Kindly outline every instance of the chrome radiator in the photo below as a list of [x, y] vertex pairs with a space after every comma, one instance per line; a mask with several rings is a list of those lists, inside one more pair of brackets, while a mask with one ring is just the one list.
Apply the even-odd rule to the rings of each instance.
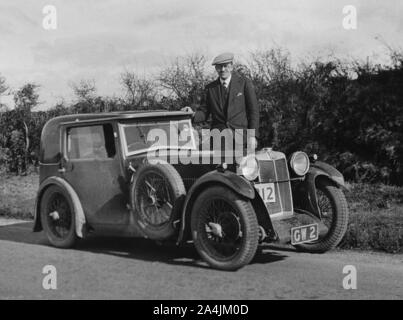
[[255, 154], [259, 164], [259, 170], [258, 183], [273, 183], [276, 196], [276, 202], [266, 202], [265, 204], [272, 218], [288, 216], [293, 214], [293, 204], [291, 186], [289, 179], [290, 179], [286, 158], [283, 153], [270, 150], [266, 150], [265, 152]]

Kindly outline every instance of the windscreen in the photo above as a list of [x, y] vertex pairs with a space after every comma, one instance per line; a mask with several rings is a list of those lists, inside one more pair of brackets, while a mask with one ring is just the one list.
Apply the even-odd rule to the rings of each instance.
[[161, 149], [177, 148], [180, 149], [195, 149], [195, 138], [192, 125], [190, 119], [185, 120], [163, 121], [142, 123], [126, 124], [121, 125], [123, 131], [125, 150], [128, 155], [135, 153], [152, 150]]

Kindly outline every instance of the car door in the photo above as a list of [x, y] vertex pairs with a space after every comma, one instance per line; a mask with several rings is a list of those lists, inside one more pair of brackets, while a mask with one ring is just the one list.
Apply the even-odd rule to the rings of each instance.
[[71, 184], [78, 195], [81, 201], [87, 220], [90, 224], [128, 224], [129, 220], [129, 214], [126, 206], [127, 200], [125, 194], [124, 179], [122, 174], [121, 163], [118, 150], [119, 146], [116, 142], [116, 134], [112, 123], [102, 123], [104, 124], [86, 125], [76, 125], [66, 126], [65, 130], [64, 149], [64, 162], [63, 167], [65, 179]]

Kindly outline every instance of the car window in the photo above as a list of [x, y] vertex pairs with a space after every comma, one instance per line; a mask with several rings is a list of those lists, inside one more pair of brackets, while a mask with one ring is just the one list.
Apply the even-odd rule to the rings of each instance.
[[69, 159], [101, 159], [112, 158], [115, 156], [116, 152], [114, 140], [113, 129], [111, 124], [107, 124], [103, 125], [99, 125], [79, 127], [72, 127], [67, 130], [67, 155]]
[[129, 154], [141, 150], [146, 150], [153, 147], [157, 148], [176, 147], [181, 147], [194, 148], [194, 137], [190, 120], [183, 120], [181, 121], [171, 121], [147, 123], [128, 124], [122, 125], [123, 129], [127, 151]]

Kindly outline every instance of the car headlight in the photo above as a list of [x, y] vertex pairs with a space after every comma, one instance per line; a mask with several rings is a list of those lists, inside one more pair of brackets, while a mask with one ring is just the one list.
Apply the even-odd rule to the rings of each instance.
[[298, 151], [298, 152], [293, 153], [290, 160], [290, 165], [292, 169], [297, 175], [302, 176], [306, 174], [308, 172], [310, 163], [308, 155], [306, 153]]
[[251, 181], [255, 180], [258, 176], [259, 172], [259, 166], [257, 161], [255, 157], [253, 156], [247, 156], [242, 159], [239, 166], [242, 175], [247, 179]]

